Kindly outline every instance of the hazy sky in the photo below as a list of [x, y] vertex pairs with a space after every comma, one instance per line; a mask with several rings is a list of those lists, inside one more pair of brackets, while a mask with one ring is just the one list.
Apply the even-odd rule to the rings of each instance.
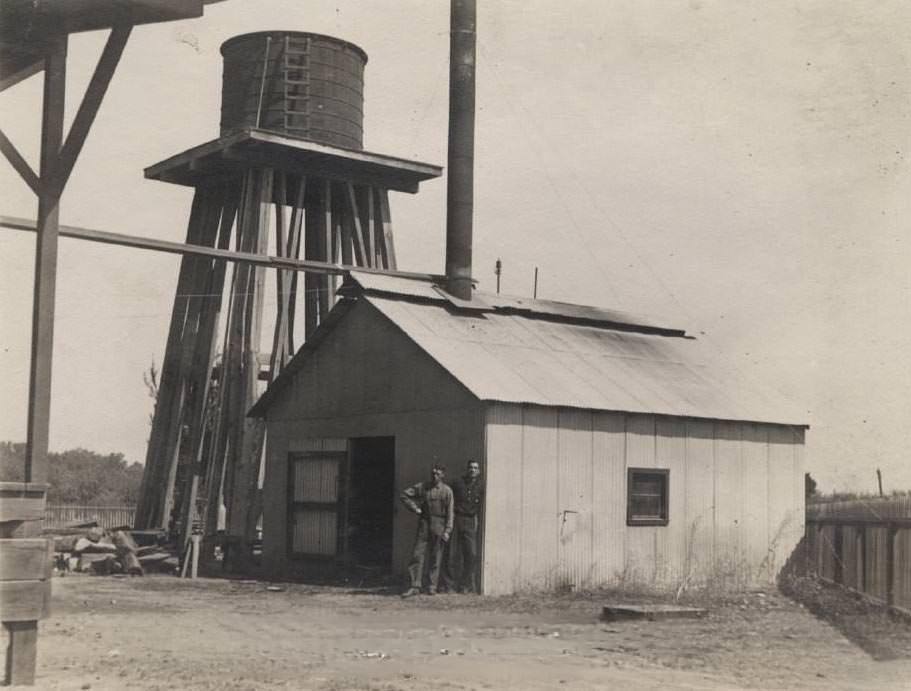
[[[690, 2], [480, 0], [474, 272], [483, 289], [493, 290], [493, 261], [503, 258], [503, 292], [530, 295], [534, 266], [540, 267], [539, 296], [655, 315], [698, 336], [748, 375], [776, 388], [808, 413], [808, 467], [824, 489], [874, 489], [876, 467], [882, 467], [886, 488], [911, 487], [911, 235], [911, 169], [911, 5], [905, 2]], [[142, 168], [218, 135], [222, 41], [239, 33], [272, 28], [335, 34], [367, 51], [365, 145], [370, 150], [444, 165], [446, 156], [448, 2], [336, 0], [229, 0], [209, 7], [201, 20], [136, 27], [63, 199], [61, 222], [180, 241], [184, 239], [191, 192], [186, 188], [142, 179]], [[51, 433], [52, 449], [82, 446], [143, 461], [152, 404], [143, 386], [142, 371], [162, 358], [178, 265], [176, 256], [62, 239], [60, 244]], [[25, 437], [34, 236], [0, 229], [0, 440]], [[391, 201], [400, 269], [443, 272], [445, 182], [426, 182], [417, 196], [394, 194]], [[41, 81], [35, 77], [0, 95], [0, 124], [37, 168]], [[101, 33], [71, 38], [68, 106], [71, 117], [105, 38]], [[1, 213], [35, 218], [36, 202], [9, 166], [0, 161]]]

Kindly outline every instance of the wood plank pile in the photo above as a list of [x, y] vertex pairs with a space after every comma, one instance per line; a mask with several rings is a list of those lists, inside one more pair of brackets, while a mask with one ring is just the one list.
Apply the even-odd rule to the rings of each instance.
[[164, 543], [165, 537], [164, 531], [133, 531], [128, 528], [105, 530], [92, 521], [44, 531], [46, 537], [53, 539], [55, 574], [61, 576], [71, 572], [80, 572], [102, 575], [124, 574], [132, 576], [141, 576], [148, 572], [176, 573], [180, 561], [174, 547]]

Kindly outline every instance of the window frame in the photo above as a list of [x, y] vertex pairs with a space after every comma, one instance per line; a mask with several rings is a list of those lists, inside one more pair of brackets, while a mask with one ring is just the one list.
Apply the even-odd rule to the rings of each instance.
[[[297, 451], [288, 453], [287, 473], [286, 534], [286, 554], [289, 559], [294, 560], [334, 561], [342, 557], [344, 553], [343, 513], [345, 505], [348, 451]], [[293, 517], [296, 509], [312, 509], [336, 513], [336, 548], [333, 554], [299, 551], [294, 550]], [[333, 460], [338, 462], [336, 481], [336, 501], [308, 501], [295, 499], [295, 481], [296, 463], [310, 461]]]
[[[629, 467], [627, 474], [626, 500], [627, 504], [627, 525], [636, 527], [641, 526], [665, 526], [669, 524], [669, 498], [670, 470], [665, 468], [655, 468]], [[660, 477], [662, 492], [660, 506], [660, 512], [659, 516], [639, 517], [633, 516], [633, 498], [634, 476], [641, 474]]]

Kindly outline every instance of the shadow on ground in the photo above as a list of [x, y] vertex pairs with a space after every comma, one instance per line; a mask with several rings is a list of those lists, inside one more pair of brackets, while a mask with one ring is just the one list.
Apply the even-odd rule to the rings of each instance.
[[911, 620], [890, 611], [887, 606], [875, 602], [854, 591], [810, 577], [788, 575], [781, 578], [779, 586], [782, 593], [805, 607], [818, 618], [834, 626], [847, 638], [877, 660], [911, 659]]

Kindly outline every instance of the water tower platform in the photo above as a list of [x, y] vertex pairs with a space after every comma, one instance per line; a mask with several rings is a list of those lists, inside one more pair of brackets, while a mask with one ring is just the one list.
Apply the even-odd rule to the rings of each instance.
[[288, 172], [317, 175], [322, 178], [373, 186], [412, 194], [418, 191], [419, 183], [441, 176], [443, 167], [370, 152], [327, 145], [271, 131], [249, 128], [196, 146], [144, 169], [145, 178], [195, 187], [221, 175], [232, 176], [256, 167], [267, 167]]

